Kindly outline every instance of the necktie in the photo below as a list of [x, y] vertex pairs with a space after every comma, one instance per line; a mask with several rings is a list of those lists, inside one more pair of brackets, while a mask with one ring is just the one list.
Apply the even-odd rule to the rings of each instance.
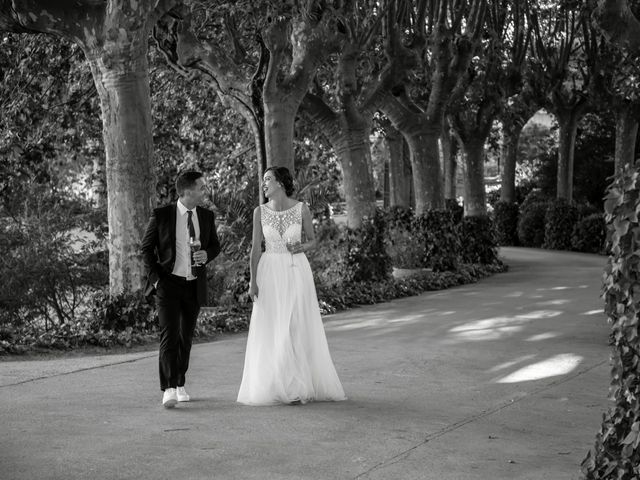
[[[192, 221], [192, 216], [193, 212], [190, 210], [188, 210], [187, 213], [188, 214], [187, 223], [189, 238], [195, 240], [196, 238], [196, 234], [194, 225]], [[195, 266], [194, 267], [193, 252], [190, 247], [190, 253], [191, 271], [193, 276], [197, 276], [197, 270]]]
[[188, 215], [187, 224], [189, 234], [189, 238], [195, 238], [196, 237], [195, 228], [192, 221], [192, 216], [193, 212], [189, 209], [187, 212]]

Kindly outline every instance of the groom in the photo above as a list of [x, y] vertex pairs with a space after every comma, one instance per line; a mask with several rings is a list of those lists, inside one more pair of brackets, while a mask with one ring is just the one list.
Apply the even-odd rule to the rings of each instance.
[[[165, 408], [173, 408], [177, 403], [191, 400], [185, 389], [185, 375], [188, 368], [193, 334], [200, 307], [206, 303], [207, 289], [206, 269], [205, 265], [219, 254], [220, 246], [216, 231], [213, 211], [200, 207], [208, 192], [202, 173], [195, 171], [185, 171], [176, 178], [176, 188], [179, 198], [177, 203], [154, 209], [148, 224], [142, 243], [142, 255], [147, 272], [147, 280], [144, 293], [149, 296], [155, 293], [160, 327], [159, 367], [160, 387], [164, 393], [162, 402]], [[200, 240], [201, 249], [191, 252], [190, 239]]]

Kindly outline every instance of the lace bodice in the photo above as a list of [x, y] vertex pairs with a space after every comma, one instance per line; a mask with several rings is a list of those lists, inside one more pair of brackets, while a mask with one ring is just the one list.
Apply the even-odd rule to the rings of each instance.
[[287, 238], [293, 243], [301, 241], [302, 225], [302, 203], [298, 202], [295, 206], [283, 211], [274, 211], [265, 205], [261, 205], [261, 222], [265, 243], [267, 253], [289, 253], [286, 247]]

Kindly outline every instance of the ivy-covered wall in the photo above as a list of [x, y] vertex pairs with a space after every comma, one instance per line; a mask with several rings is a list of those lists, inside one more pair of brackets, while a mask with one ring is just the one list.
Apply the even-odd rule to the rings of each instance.
[[605, 212], [607, 224], [607, 236], [611, 254], [603, 276], [604, 284], [605, 311], [611, 326], [610, 342], [612, 346], [611, 366], [612, 370], [610, 396], [614, 403], [604, 415], [601, 428], [596, 437], [595, 444], [583, 462], [582, 467], [587, 480], [603, 479], [634, 480], [640, 479], [640, 339], [638, 335], [638, 316], [640, 312], [640, 223], [637, 216], [640, 211], [640, 167], [629, 167], [616, 176], [608, 191], [605, 203]]

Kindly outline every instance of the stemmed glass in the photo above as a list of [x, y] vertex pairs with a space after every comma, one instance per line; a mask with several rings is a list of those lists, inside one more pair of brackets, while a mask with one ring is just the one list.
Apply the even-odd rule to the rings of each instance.
[[294, 261], [293, 258], [293, 251], [292, 251], [295, 244], [294, 240], [290, 237], [286, 237], [286, 247], [290, 252], [291, 258], [290, 265], [291, 267], [295, 267]]
[[201, 249], [201, 244], [200, 240], [194, 237], [190, 237], [189, 239], [189, 243], [191, 251], [192, 267], [196, 267], [200, 266], [200, 264], [194, 261], [194, 259], [193, 254], [197, 251]]

